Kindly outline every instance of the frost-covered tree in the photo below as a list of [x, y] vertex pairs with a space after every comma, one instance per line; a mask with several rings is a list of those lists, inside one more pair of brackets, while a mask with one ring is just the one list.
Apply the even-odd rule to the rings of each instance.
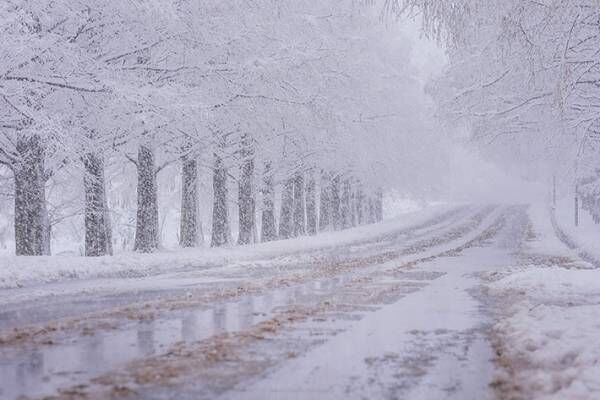
[[[39, 255], [48, 252], [52, 228], [81, 224], [73, 238], [84, 243], [81, 253], [93, 256], [112, 254], [113, 248], [155, 252], [169, 234], [184, 248], [202, 244], [201, 215], [211, 218], [212, 246], [229, 245], [235, 232], [241, 245], [261, 240], [293, 237], [332, 228], [341, 229], [379, 218], [377, 205], [383, 190], [418, 180], [399, 173], [395, 165], [414, 163], [419, 153], [411, 150], [422, 144], [419, 105], [410, 95], [421, 91], [410, 69], [408, 51], [378, 19], [379, 2], [331, 1], [233, 1], [200, 3], [188, 0], [113, 1], [105, 0], [9, 0], [0, 5], [1, 31], [9, 50], [0, 54], [0, 163], [4, 174], [9, 170], [14, 208], [1, 217], [13, 214], [17, 254]], [[373, 219], [360, 215], [373, 202]], [[164, 228], [177, 216], [176, 229]]]
[[552, 175], [571, 181], [593, 174], [597, 164], [596, 127], [598, 123], [598, 67], [600, 42], [598, 34], [600, 10], [595, 0], [552, 0], [529, 2], [514, 0], [499, 3], [487, 0], [462, 0], [455, 2], [438, 2], [431, 0], [387, 0], [386, 10], [396, 14], [409, 13], [422, 17], [424, 32], [444, 42], [448, 49], [449, 65], [446, 72], [431, 87], [444, 121], [451, 127], [468, 130], [473, 140], [491, 158], [527, 177], [549, 181]]

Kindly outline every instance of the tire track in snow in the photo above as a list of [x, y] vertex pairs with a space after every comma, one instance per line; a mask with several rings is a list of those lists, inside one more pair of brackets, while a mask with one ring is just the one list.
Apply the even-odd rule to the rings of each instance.
[[552, 226], [557, 237], [562, 243], [570, 249], [575, 251], [580, 258], [585, 261], [589, 263], [596, 268], [600, 268], [600, 260], [579, 246], [574, 239], [573, 239], [560, 227], [556, 218], [556, 214], [553, 208], [550, 212], [550, 217]]

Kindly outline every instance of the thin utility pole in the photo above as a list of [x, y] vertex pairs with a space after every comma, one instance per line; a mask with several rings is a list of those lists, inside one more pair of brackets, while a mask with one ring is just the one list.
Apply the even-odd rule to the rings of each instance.
[[556, 208], [556, 175], [553, 175], [553, 191], [552, 195], [553, 201], [553, 208], [557, 209]]

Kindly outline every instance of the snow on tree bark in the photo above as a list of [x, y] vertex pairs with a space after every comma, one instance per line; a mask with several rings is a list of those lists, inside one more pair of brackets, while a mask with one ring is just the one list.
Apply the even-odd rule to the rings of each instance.
[[157, 250], [159, 246], [159, 223], [156, 173], [157, 173], [154, 151], [149, 147], [145, 145], [140, 145], [138, 149], [137, 170], [137, 216], [136, 223], [135, 244], [134, 249], [139, 252], [148, 253]]
[[211, 247], [219, 247], [228, 244], [230, 240], [230, 230], [228, 211], [228, 202], [227, 171], [222, 158], [217, 152], [214, 155], [213, 183], [213, 202], [212, 225], [212, 230]]
[[20, 157], [19, 162], [14, 166], [15, 190], [14, 204], [15, 208], [15, 242], [17, 255], [32, 256], [44, 255], [48, 252], [49, 234], [49, 227], [45, 195], [45, 184], [46, 180], [45, 173], [44, 150], [40, 136], [35, 134], [31, 135], [22, 134], [17, 138], [16, 149]]
[[343, 226], [341, 211], [341, 179], [339, 175], [336, 175], [332, 180], [331, 186], [332, 210], [331, 214], [332, 218], [332, 223], [334, 230], [341, 230]]
[[342, 229], [347, 229], [352, 227], [352, 205], [351, 198], [352, 186], [350, 178], [345, 178], [342, 183], [342, 191], [340, 209]]
[[[160, 246], [161, 230], [178, 230], [181, 246], [194, 246], [200, 228], [195, 185], [184, 184], [180, 200], [171, 198], [176, 186], [171, 180], [169, 190], [161, 191], [166, 216], [181, 207], [181, 222], [161, 224], [158, 220], [156, 162], [177, 161], [192, 148], [203, 144], [211, 130], [226, 135], [252, 131], [257, 159], [270, 158], [279, 185], [279, 174], [294, 176], [300, 166], [352, 172], [374, 185], [387, 181], [383, 173], [395, 173], [387, 151], [398, 151], [394, 137], [372, 140], [372, 132], [391, 132], [401, 116], [389, 112], [402, 108], [389, 100], [413, 96], [395, 96], [399, 88], [413, 89], [421, 86], [403, 82], [400, 88], [380, 78], [397, 70], [395, 50], [394, 60], [380, 56], [388, 53], [368, 41], [376, 32], [363, 14], [342, 13], [346, 6], [334, 4], [340, 15], [338, 29], [331, 31], [325, 22], [311, 23], [304, 17], [320, 15], [332, 5], [290, 3], [290, 12], [273, 13], [267, 8], [236, 7], [231, 16], [219, 8], [191, 7], [161, 3], [162, 17], [157, 21], [151, 7], [137, 7], [107, 0], [83, 1], [88, 19], [95, 22], [81, 31], [78, 11], [60, 0], [41, 7], [35, 2], [20, 1], [17, 6], [24, 18], [10, 19], [16, 8], [1, 8], [0, 14], [11, 22], [0, 28], [6, 37], [14, 37], [18, 48], [33, 50], [49, 45], [42, 58], [20, 53], [23, 60], [4, 59], [3, 95], [0, 99], [1, 118], [0, 161], [5, 169], [18, 170], [14, 148], [20, 127], [31, 124], [43, 142], [45, 164], [58, 174], [45, 184], [18, 172], [17, 220], [31, 219], [24, 207], [37, 208], [38, 220], [18, 232], [38, 249], [22, 249], [24, 253], [39, 254], [49, 251], [50, 227], [74, 242], [80, 239], [60, 222], [79, 212], [80, 204], [67, 195], [73, 188], [73, 199], [86, 189], [86, 254], [110, 253], [110, 217], [96, 210], [107, 209], [106, 188], [96, 187], [92, 178], [98, 174], [96, 160], [88, 160], [85, 182], [68, 182], [69, 175], [86, 169], [82, 161], [89, 154], [109, 157], [116, 170], [137, 155], [121, 155], [131, 151], [139, 153], [135, 250], [152, 251]], [[284, 238], [334, 226], [340, 230], [344, 225], [340, 208], [343, 191], [338, 177], [334, 191], [306, 176], [303, 184], [291, 188], [291, 203], [282, 207], [282, 221], [275, 215], [274, 180], [264, 186], [261, 240], [274, 240], [280, 224]], [[207, 45], [216, 52], [211, 57], [224, 65], [218, 68], [197, 69], [207, 55], [201, 48], [185, 46], [205, 23], [217, 20], [217, 27], [226, 28], [233, 21], [244, 21], [243, 35], [258, 53], [249, 55], [234, 39], [237, 31], [222, 30], [224, 47], [208, 38]], [[115, 233], [125, 248], [130, 246], [129, 214], [134, 175], [118, 174], [113, 185], [126, 190], [115, 193], [110, 205], [123, 211], [114, 214]], [[227, 174], [216, 171], [216, 202], [218, 212], [215, 244], [231, 243], [228, 193]], [[256, 200], [245, 194], [251, 182], [241, 178], [239, 190], [240, 243], [256, 241], [256, 221], [250, 215]], [[218, 151], [227, 170], [243, 173], [247, 165], [233, 164], [229, 154]], [[291, 33], [306, 45], [301, 49], [281, 47]], [[35, 191], [35, 186], [45, 193], [37, 203], [23, 194]], [[329, 45], [325, 51], [311, 37], [324, 37]], [[345, 40], [349, 32], [365, 39], [349, 43]], [[224, 76], [235, 91], [221, 91]], [[340, 84], [330, 85], [333, 81], [328, 71], [334, 71]], [[263, 45], [265, 36], [273, 38], [273, 47]], [[102, 132], [91, 136], [85, 134], [102, 125]], [[197, 179], [182, 170], [182, 181]], [[291, 70], [297, 71], [292, 78], [279, 72]], [[136, 147], [141, 135], [146, 149]], [[313, 94], [326, 87], [315, 102]], [[52, 204], [50, 219], [44, 206]], [[56, 71], [70, 71], [58, 77]]]
[[200, 237], [199, 220], [198, 209], [199, 211], [198, 186], [198, 170], [197, 161], [192, 157], [187, 155], [182, 158], [182, 185], [181, 190], [182, 194], [181, 203], [180, 238], [180, 246], [185, 248], [196, 247], [201, 243]]
[[322, 231], [330, 230], [332, 227], [332, 182], [330, 174], [323, 171], [321, 174], [320, 193], [319, 220], [319, 230]]
[[106, 201], [106, 194], [104, 168], [104, 161], [100, 155], [93, 153], [89, 153], [83, 156], [84, 172], [85, 212], [85, 255], [92, 257], [103, 256], [112, 254], [111, 237], [109, 217]]
[[362, 185], [363, 184], [359, 181], [357, 184], [356, 193], [356, 206], [357, 224], [362, 226], [365, 222], [364, 197], [364, 193]]
[[294, 196], [295, 178], [288, 178], [285, 183], [282, 194], [280, 217], [279, 236], [282, 239], [287, 239], [293, 236], [293, 231]]
[[383, 221], [383, 193], [381, 189], [380, 189], [376, 192], [375, 201], [375, 218], [376, 222], [380, 222]]
[[45, 200], [43, 204], [42, 219], [43, 229], [42, 250], [42, 254], [47, 256], [51, 255], [51, 250], [52, 228], [52, 222], [48, 210], [48, 204]]
[[306, 187], [306, 217], [307, 233], [310, 235], [317, 235], [317, 214], [316, 191], [316, 182], [313, 171], [309, 171], [308, 175], [308, 179]]
[[305, 200], [304, 196], [305, 188], [304, 177], [302, 172], [298, 172], [294, 178], [293, 213], [293, 237], [301, 236], [306, 234], [306, 217]]
[[261, 191], [262, 193], [262, 209], [261, 242], [268, 242], [277, 239], [277, 234], [275, 216], [275, 199], [274, 180], [272, 166], [271, 162], [265, 162], [263, 177], [263, 183]]
[[372, 224], [376, 222], [376, 211], [375, 200], [372, 196], [368, 196], [366, 200], [366, 223], [368, 224]]
[[358, 186], [355, 179], [353, 179], [349, 182], [351, 182], [351, 192], [350, 196], [351, 212], [351, 223], [352, 227], [354, 227], [358, 226], [358, 220], [357, 197], [357, 188]]
[[240, 169], [240, 178], [238, 184], [239, 227], [238, 244], [243, 245], [252, 243], [254, 241], [255, 223], [255, 210], [254, 185], [254, 160], [253, 141], [251, 136], [247, 134], [243, 134], [241, 143], [242, 147], [241, 152], [242, 163]]
[[[104, 204], [105, 215], [104, 219], [105, 225], [105, 230], [107, 237], [107, 251], [108, 255], [113, 255], [113, 243], [112, 224], [107, 193], [106, 186], [105, 184], [104, 196], [103, 200]], [[106, 184], [106, 180], [104, 178], [105, 182]]]

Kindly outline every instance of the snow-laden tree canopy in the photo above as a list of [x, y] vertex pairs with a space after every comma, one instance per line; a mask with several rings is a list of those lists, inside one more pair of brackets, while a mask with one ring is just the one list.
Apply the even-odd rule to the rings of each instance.
[[424, 32], [447, 45], [450, 63], [443, 76], [430, 86], [431, 92], [437, 99], [440, 115], [446, 123], [468, 129], [474, 139], [496, 160], [531, 177], [545, 179], [554, 174], [564, 178], [576, 176], [583, 177], [594, 174], [597, 167], [600, 94], [600, 40], [600, 8], [595, 0], [492, 1], [486, 0], [464, 0], [449, 2], [426, 0], [387, 0], [387, 12], [399, 14], [406, 13], [422, 17]]
[[[435, 126], [425, 122], [429, 105], [411, 63], [411, 50], [395, 28], [386, 27], [379, 18], [384, 2], [346, 0], [333, 2], [252, 0], [245, 1], [131, 0], [117, 2], [110, 0], [9, 0], [0, 5], [0, 32], [6, 43], [0, 59], [0, 164], [15, 175], [18, 193], [29, 194], [15, 202], [45, 204], [50, 222], [39, 223], [41, 233], [68, 217], [84, 214], [99, 226], [107, 225], [109, 217], [92, 209], [111, 209], [114, 230], [134, 224], [131, 214], [137, 169], [136, 244], [160, 235], [157, 192], [163, 196], [165, 185], [155, 181], [177, 161], [190, 161], [188, 172], [200, 168], [200, 178], [220, 171], [212, 189], [257, 181], [239, 193], [271, 191], [261, 187], [264, 176], [277, 194], [286, 182], [305, 174], [306, 185], [328, 186], [327, 180], [338, 179], [376, 198], [386, 189], [414, 190], [421, 181], [430, 181], [435, 167], [444, 168]], [[37, 219], [47, 213], [16, 206], [17, 218]], [[428, 168], [414, 168], [425, 160], [425, 152], [437, 154], [428, 161]], [[223, 191], [228, 205], [213, 206], [219, 209], [245, 200], [231, 198]], [[172, 185], [173, 172], [168, 172], [168, 190], [182, 190]], [[39, 189], [19, 191], [23, 185]], [[141, 232], [142, 226], [150, 226], [148, 233]], [[78, 187], [82, 174], [86, 185]]]

